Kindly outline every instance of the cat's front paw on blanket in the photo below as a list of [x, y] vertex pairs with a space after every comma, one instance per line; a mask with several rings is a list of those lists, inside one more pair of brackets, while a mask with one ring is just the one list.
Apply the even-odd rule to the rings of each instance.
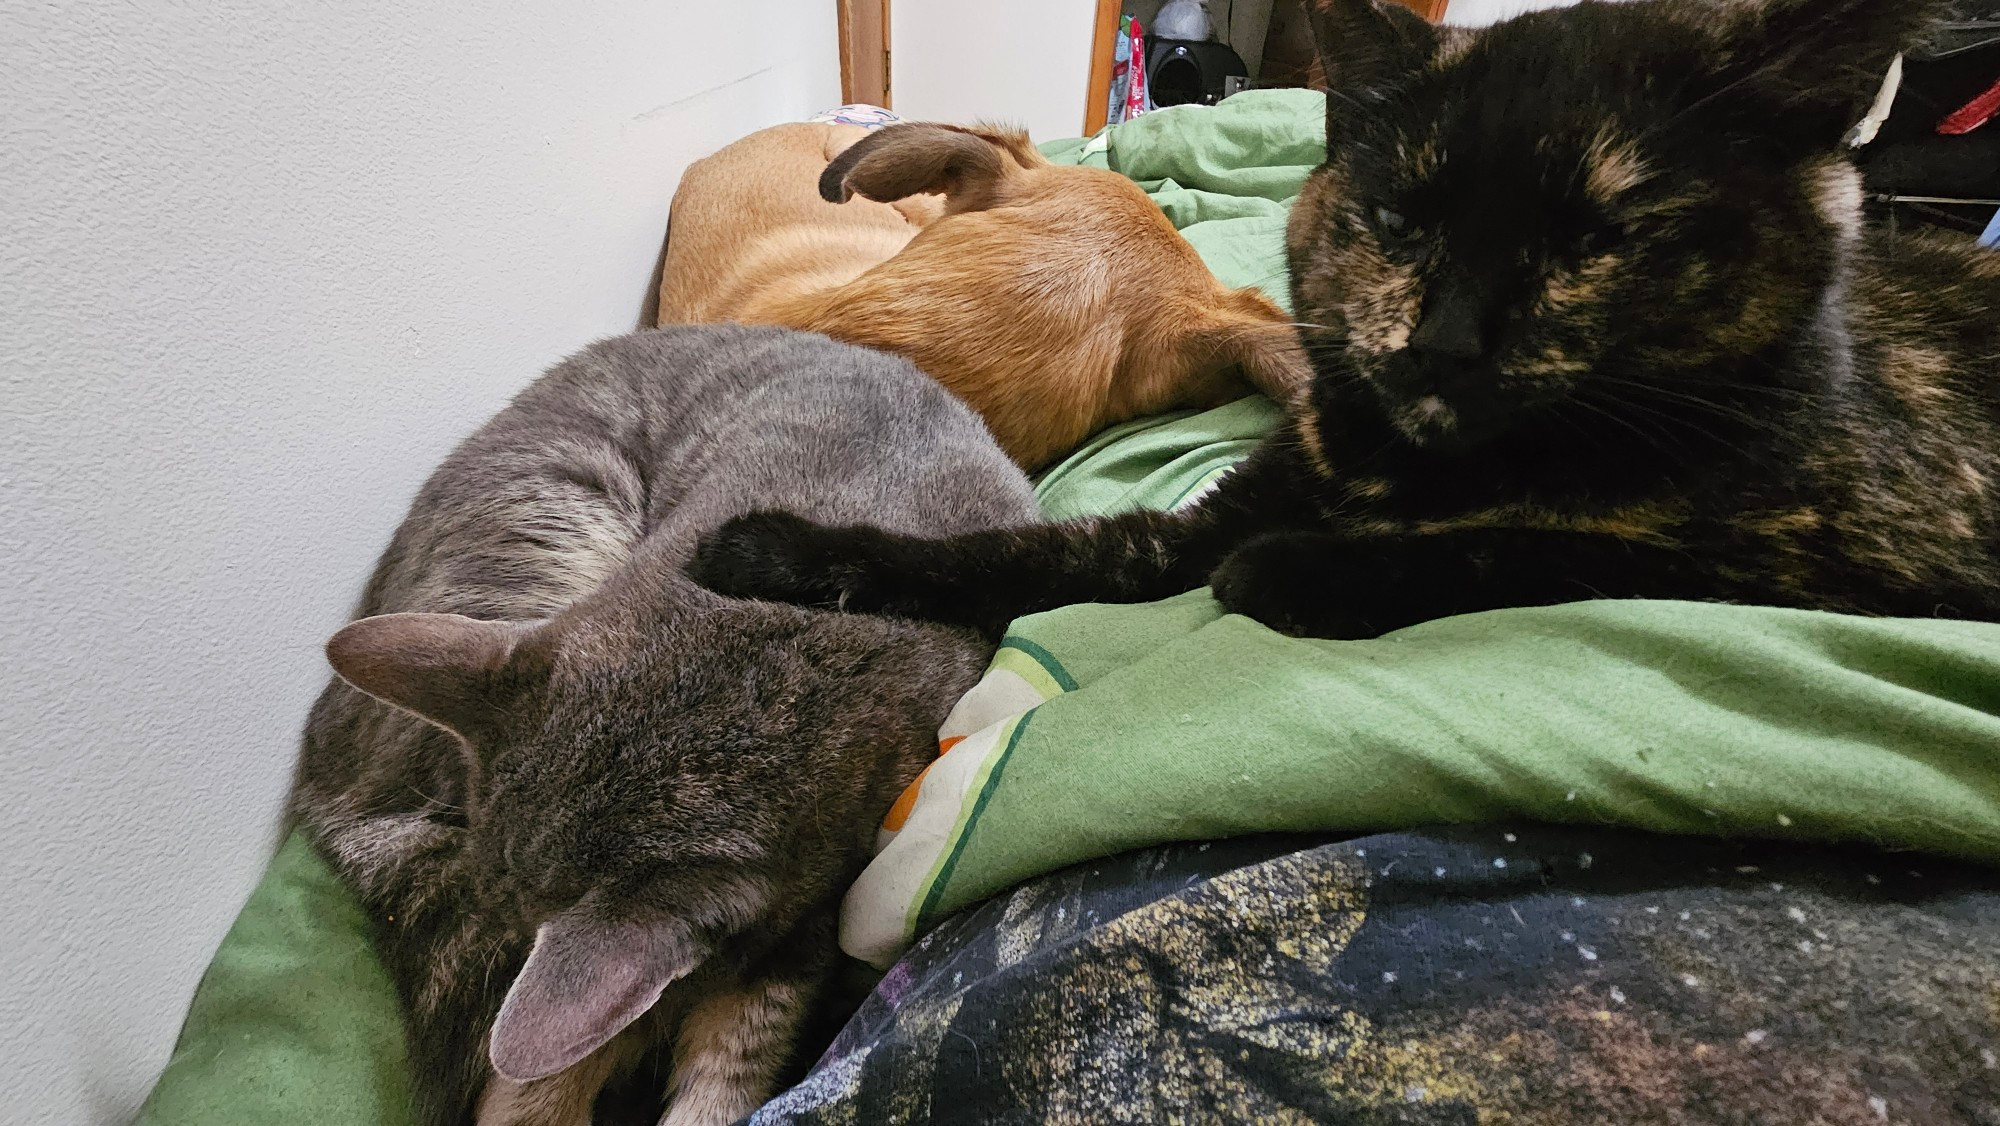
[[1360, 612], [1359, 593], [1370, 581], [1348, 563], [1355, 548], [1324, 534], [1284, 532], [1257, 536], [1230, 553], [1210, 576], [1211, 591], [1226, 611], [1246, 616], [1275, 631], [1296, 637], [1346, 640], [1372, 638], [1383, 632], [1383, 627]]
[[735, 517], [702, 537], [687, 568], [688, 576], [703, 586], [723, 595], [831, 609], [869, 609], [854, 602], [861, 579], [858, 569], [844, 562], [853, 558], [852, 538], [863, 530], [830, 528], [784, 511], [761, 511]]

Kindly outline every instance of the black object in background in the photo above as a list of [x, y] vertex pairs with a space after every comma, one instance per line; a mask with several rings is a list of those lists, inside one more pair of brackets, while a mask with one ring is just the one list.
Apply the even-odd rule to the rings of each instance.
[[1147, 69], [1149, 92], [1155, 105], [1161, 107], [1185, 104], [1213, 104], [1224, 97], [1226, 78], [1248, 77], [1248, 69], [1241, 57], [1230, 47], [1220, 42], [1159, 39], [1148, 43]]
[[1939, 135], [1937, 125], [2000, 80], [2000, 4], [1990, 0], [1969, 0], [1927, 45], [1906, 55], [1904, 78], [1891, 114], [1874, 141], [1858, 155], [1877, 216], [1895, 227], [1932, 226], [1977, 235], [1988, 225], [2000, 204], [1989, 202], [1958, 204], [1951, 200], [2000, 201], [2000, 120], [1959, 136]]

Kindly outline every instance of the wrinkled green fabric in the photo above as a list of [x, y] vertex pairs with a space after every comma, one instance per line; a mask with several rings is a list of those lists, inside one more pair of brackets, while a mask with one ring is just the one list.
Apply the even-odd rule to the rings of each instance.
[[393, 984], [370, 946], [368, 922], [348, 891], [303, 837], [294, 835], [283, 844], [218, 950], [199, 985], [171, 1060], [138, 1119], [140, 1126], [400, 1126], [413, 1120], [400, 1005]]
[[1174, 508], [1220, 476], [1282, 421], [1282, 411], [1267, 399], [1256, 395], [1205, 412], [1181, 411], [1109, 427], [1041, 475], [1035, 488], [1043, 513], [1057, 519], [1137, 508]]
[[1862, 618], [1784, 609], [1657, 601], [1601, 601], [1450, 617], [1363, 642], [1293, 640], [1230, 614], [1201, 591], [1147, 606], [1074, 606], [1016, 621], [1011, 632], [1070, 690], [1040, 705], [993, 765], [951, 856], [923, 897], [925, 922], [1045, 872], [1145, 845], [1281, 830], [1385, 830], [1442, 823], [1518, 819], [1642, 828], [1671, 833], [1872, 843], [2000, 864], [2000, 624]]
[[1286, 216], [1308, 173], [1325, 158], [1324, 96], [1311, 90], [1249, 90], [1212, 107], [1171, 107], [1110, 128], [1093, 139], [1062, 141], [1043, 146], [1044, 153], [1057, 163], [1108, 167], [1140, 182], [1223, 282], [1231, 287], [1258, 286], [1289, 310], [1283, 247]]
[[1325, 99], [1322, 93], [1301, 89], [1247, 90], [1212, 107], [1190, 106], [1168, 107], [1106, 130], [1096, 138], [1063, 140], [1041, 146], [1051, 160], [1110, 168], [1146, 185], [1171, 180], [1178, 187], [1235, 199], [1283, 203], [1296, 195], [1307, 173], [1325, 160]]

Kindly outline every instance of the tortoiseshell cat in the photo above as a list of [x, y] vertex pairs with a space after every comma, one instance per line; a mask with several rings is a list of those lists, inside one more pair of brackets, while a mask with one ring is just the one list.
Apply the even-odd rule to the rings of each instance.
[[1197, 507], [929, 541], [769, 513], [740, 518], [703, 543], [695, 577], [723, 591], [972, 624], [994, 632], [1015, 615], [1070, 602], [1152, 600], [1210, 580], [1223, 606], [1299, 636], [1364, 637], [1443, 615], [1596, 597], [1719, 599], [1888, 615], [2000, 618], [2000, 317], [2000, 255], [1965, 245], [1863, 232], [1861, 184], [1842, 147], [1897, 51], [1920, 36], [1943, 6], [1931, 0], [1643, 0], [1534, 13], [1477, 33], [1432, 28], [1398, 7], [1361, 0], [1324, 0], [1314, 15], [1329, 77], [1329, 156], [1298, 198], [1287, 240], [1294, 298], [1317, 374], [1291, 419]]

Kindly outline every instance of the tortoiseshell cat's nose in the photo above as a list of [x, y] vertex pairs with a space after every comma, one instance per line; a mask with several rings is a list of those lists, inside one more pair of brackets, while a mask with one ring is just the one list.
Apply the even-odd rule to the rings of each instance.
[[1479, 360], [1489, 356], [1494, 335], [1487, 302], [1471, 285], [1447, 283], [1425, 302], [1417, 324], [1409, 339], [1408, 348], [1420, 354], [1463, 361]]

